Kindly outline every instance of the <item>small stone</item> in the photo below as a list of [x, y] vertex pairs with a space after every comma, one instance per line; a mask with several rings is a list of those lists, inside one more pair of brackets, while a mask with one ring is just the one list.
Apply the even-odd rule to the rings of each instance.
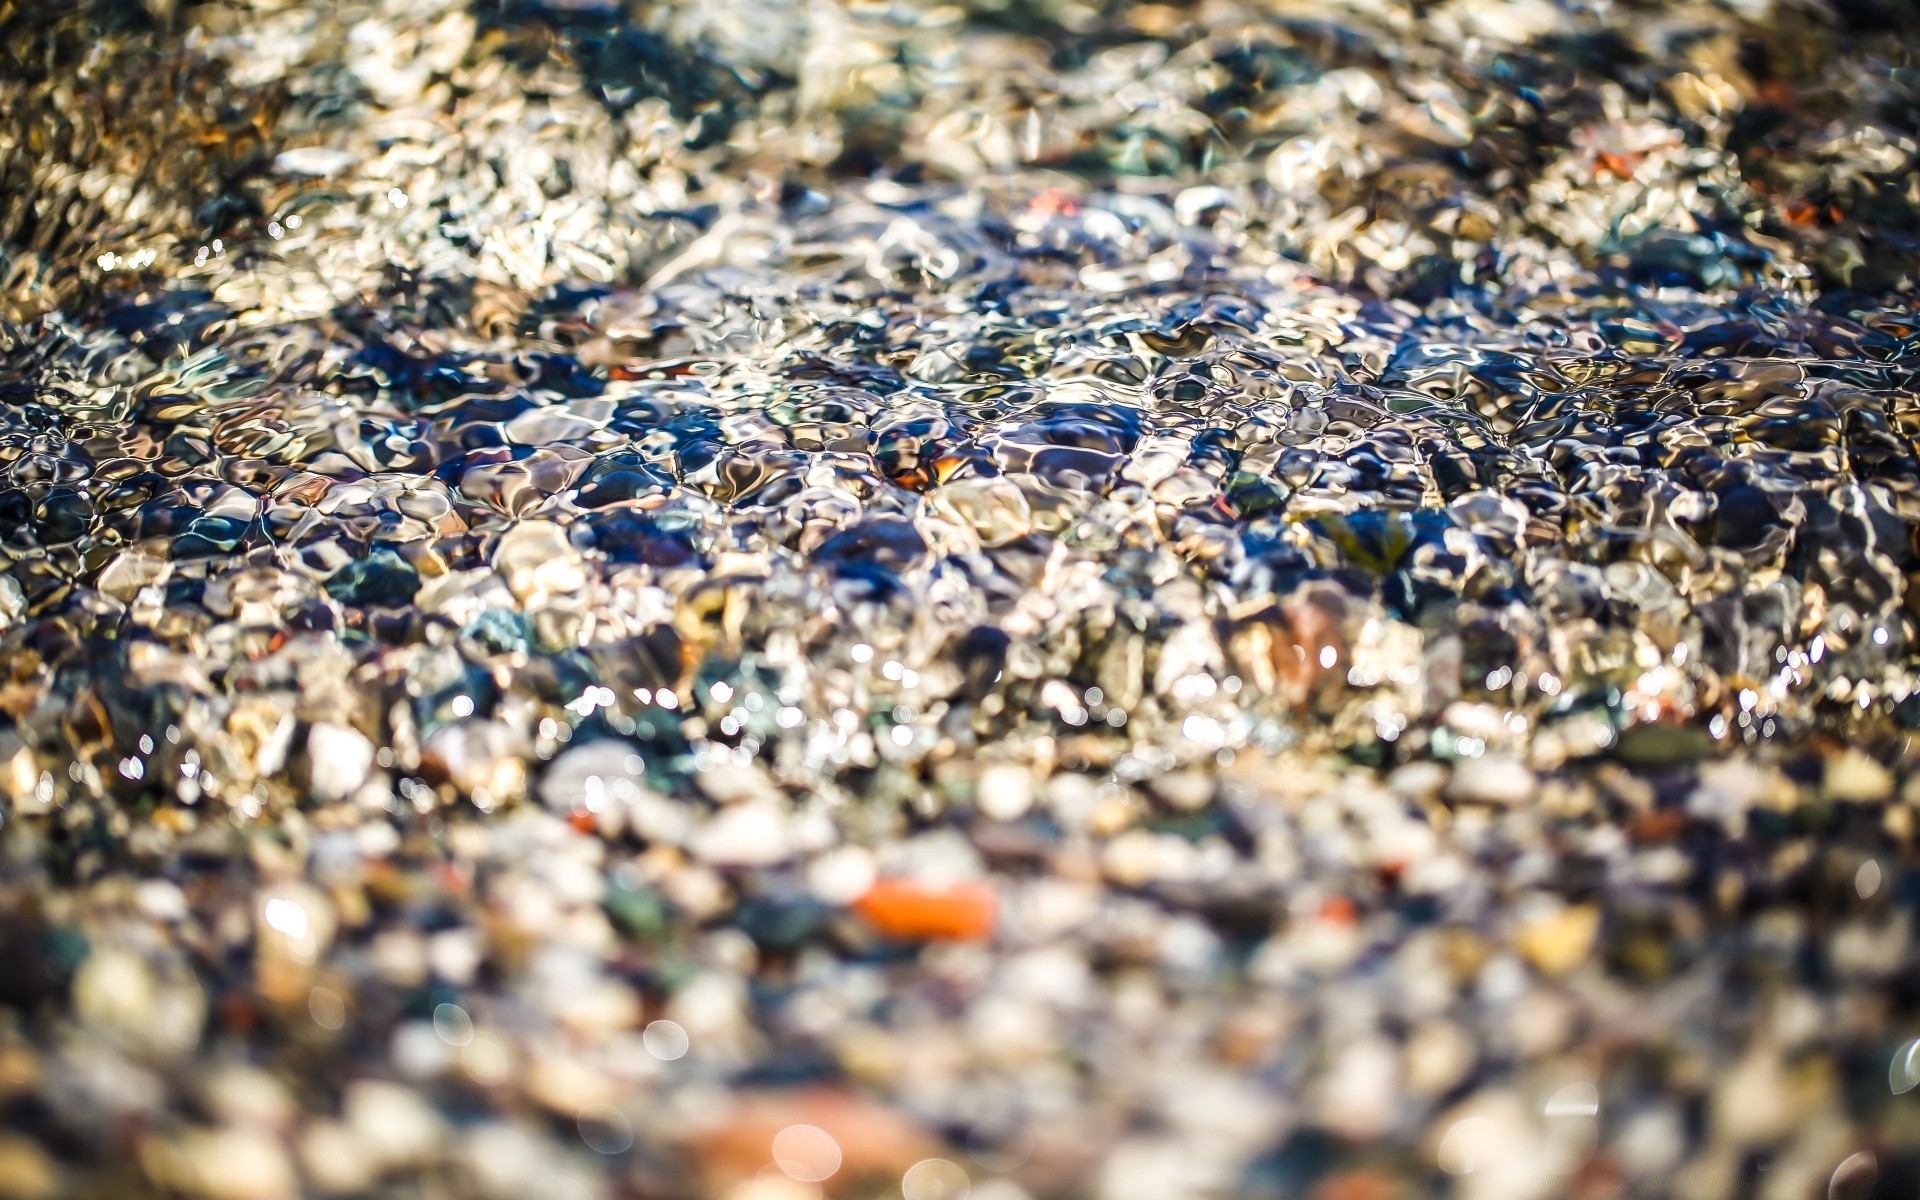
[[1802, 1098], [1776, 1048], [1763, 1044], [1755, 1046], [1739, 1061], [1720, 1075], [1712, 1095], [1711, 1118], [1716, 1138], [1744, 1147], [1772, 1144], [1785, 1137], [1802, 1115]]
[[1552, 978], [1564, 975], [1585, 961], [1591, 952], [1600, 925], [1600, 912], [1596, 907], [1583, 905], [1563, 908], [1551, 915], [1528, 922], [1521, 929], [1516, 940], [1517, 950], [1537, 969]]
[[18, 813], [25, 815], [44, 813], [50, 809], [51, 788], [44, 789], [46, 795], [42, 795], [41, 772], [33, 751], [22, 745], [10, 733], [0, 736], [0, 755], [4, 755], [4, 761], [0, 761], [0, 785]]
[[775, 1164], [774, 1140], [796, 1125], [817, 1131], [832, 1141], [841, 1158], [833, 1179], [899, 1178], [915, 1164], [939, 1153], [939, 1146], [928, 1134], [894, 1109], [845, 1091], [816, 1088], [806, 1090], [746, 1094], [702, 1123], [689, 1140], [694, 1160], [708, 1185], [702, 1194], [727, 1195], [731, 1185], [765, 1175], [778, 1178], [784, 1174]]
[[506, 724], [494, 721], [468, 720], [440, 729], [430, 736], [422, 748], [423, 762], [437, 766], [459, 790], [478, 799], [483, 796], [492, 804], [520, 797], [525, 791], [526, 771], [524, 739]]
[[872, 852], [862, 846], [841, 846], [820, 855], [807, 867], [808, 891], [823, 904], [850, 905], [871, 889], [877, 877], [877, 866]]
[[76, 1013], [90, 1026], [154, 1053], [178, 1054], [196, 1044], [205, 1015], [205, 996], [189, 975], [177, 978], [157, 972], [140, 956], [120, 949], [102, 947], [90, 954], [81, 966], [72, 984], [72, 1000]]
[[358, 606], [398, 607], [410, 601], [421, 588], [419, 572], [394, 550], [382, 546], [364, 557], [351, 560], [327, 581], [326, 588], [329, 595], [343, 603]]
[[325, 1192], [347, 1194], [364, 1191], [376, 1181], [380, 1168], [369, 1148], [351, 1127], [342, 1122], [323, 1120], [311, 1124], [300, 1139], [298, 1151], [303, 1174], [317, 1188]]
[[1460, 1083], [1474, 1064], [1478, 1052], [1474, 1039], [1456, 1023], [1442, 1019], [1434, 1019], [1423, 1023], [1413, 1030], [1407, 1041], [1404, 1052], [1404, 1071], [1407, 1089], [1416, 1096], [1435, 1097], [1445, 1095]]
[[59, 1170], [53, 1159], [36, 1143], [26, 1138], [12, 1134], [0, 1134], [0, 1200], [50, 1200], [61, 1193]]
[[309, 786], [317, 798], [330, 801], [343, 799], [353, 794], [367, 781], [375, 760], [375, 749], [371, 741], [356, 729], [329, 722], [320, 722], [313, 725], [308, 734]]
[[1212, 800], [1215, 788], [1215, 778], [1210, 772], [1199, 770], [1186, 770], [1162, 775], [1153, 781], [1154, 791], [1171, 806], [1182, 811], [1196, 811], [1204, 807]]
[[298, 1193], [293, 1167], [276, 1138], [252, 1128], [240, 1128], [192, 1131], [176, 1139], [150, 1147], [146, 1155], [148, 1173], [163, 1186], [213, 1200], [287, 1200]]
[[1359, 1140], [1381, 1137], [1397, 1120], [1402, 1083], [1400, 1058], [1390, 1040], [1375, 1036], [1354, 1041], [1340, 1050], [1314, 1089], [1315, 1107], [1323, 1124], [1343, 1136]]
[[1656, 723], [1634, 725], [1620, 734], [1614, 749], [1614, 757], [1632, 767], [1647, 770], [1658, 770], [1683, 766], [1703, 759], [1712, 750], [1712, 741], [1705, 732], [1695, 727]]
[[368, 1155], [387, 1169], [426, 1161], [437, 1153], [447, 1134], [443, 1120], [420, 1094], [403, 1085], [377, 1080], [358, 1080], [348, 1086], [343, 1103], [344, 1119]]
[[285, 174], [315, 177], [338, 175], [356, 163], [358, 158], [354, 153], [337, 148], [321, 146], [308, 146], [283, 151], [274, 158], [274, 167]]
[[205, 1083], [204, 1098], [208, 1110], [227, 1125], [255, 1125], [271, 1130], [284, 1128], [291, 1123], [298, 1111], [295, 1099], [281, 1081], [267, 1071], [237, 1063], [230, 1063], [219, 1067]]
[[1455, 802], [1507, 807], [1523, 804], [1533, 798], [1537, 791], [1538, 783], [1535, 774], [1519, 760], [1503, 756], [1466, 759], [1456, 764], [1453, 775], [1446, 788], [1446, 797]]
[[1439, 794], [1449, 780], [1446, 766], [1432, 760], [1422, 759], [1398, 767], [1387, 778], [1387, 785], [1396, 795], [1409, 800], [1422, 800]]
[[957, 522], [973, 529], [985, 547], [998, 547], [1023, 536], [1031, 531], [1033, 523], [1032, 511], [1023, 492], [1003, 477], [967, 479], [946, 485], [934, 492], [932, 498], [937, 509]]
[[696, 858], [716, 866], [741, 867], [768, 867], [790, 858], [795, 850], [790, 818], [786, 812], [775, 804], [755, 801], [725, 808], [693, 832], [687, 847]]
[[1894, 779], [1884, 766], [1860, 750], [1851, 748], [1826, 761], [1822, 790], [1829, 800], [1858, 803], [1878, 803], [1889, 799], [1893, 793]]
[[1017, 820], [1028, 812], [1033, 802], [1032, 773], [1026, 766], [1012, 763], [995, 763], [983, 768], [976, 786], [976, 805], [984, 815], [995, 821], [1009, 822]]
[[752, 766], [723, 761], [714, 764], [696, 775], [695, 783], [702, 793], [717, 803], [731, 805], [749, 802], [777, 803], [783, 798], [780, 790], [764, 772]]
[[544, 607], [557, 597], [576, 593], [586, 586], [587, 578], [585, 562], [571, 544], [564, 528], [548, 521], [524, 521], [502, 535], [494, 553], [494, 566], [516, 598], [528, 609]]
[[538, 790], [541, 800], [550, 808], [563, 813], [582, 809], [597, 812], [614, 802], [630, 802], [641, 793], [645, 765], [633, 744], [624, 741], [603, 739], [572, 746], [554, 760], [540, 779]]
[[881, 934], [900, 940], [986, 940], [993, 935], [996, 917], [996, 896], [988, 884], [968, 881], [932, 886], [910, 878], [891, 878], [879, 880], [852, 907]]

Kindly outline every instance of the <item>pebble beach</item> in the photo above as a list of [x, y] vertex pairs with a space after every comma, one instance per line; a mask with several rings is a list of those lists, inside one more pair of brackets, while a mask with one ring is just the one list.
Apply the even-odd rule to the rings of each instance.
[[1920, 307], [1920, 9], [1900, 0], [1659, 4], [1378, 0], [613, 3], [601, 0], [0, 0], [0, 1200], [1652, 1200], [1888, 1200], [1920, 1194]]

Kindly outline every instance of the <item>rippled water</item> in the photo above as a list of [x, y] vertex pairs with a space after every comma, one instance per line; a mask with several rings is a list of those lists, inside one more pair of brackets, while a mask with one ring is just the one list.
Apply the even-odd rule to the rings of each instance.
[[1915, 1159], [1896, 1083], [1910, 1027], [1915, 570], [1920, 84], [1909, 8], [1592, 9], [1468, 0], [1433, 6], [648, 6], [389, 2], [0, 6], [0, 760], [6, 791], [0, 1067], [0, 1195], [524, 1194], [536, 1179], [577, 1195], [904, 1194], [906, 1200], [1235, 1195], [1547, 1197], [1565, 1185], [1681, 1196], [1768, 1177], [1891, 1195]]

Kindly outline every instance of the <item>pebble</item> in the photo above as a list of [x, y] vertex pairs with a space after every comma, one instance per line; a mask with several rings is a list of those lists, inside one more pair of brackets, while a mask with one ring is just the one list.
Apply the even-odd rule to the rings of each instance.
[[1524, 805], [1537, 796], [1538, 779], [1526, 765], [1512, 758], [1490, 757], [1463, 760], [1456, 764], [1444, 791], [1448, 799], [1460, 803], [1508, 807]]
[[1563, 976], [1587, 960], [1594, 945], [1601, 920], [1600, 910], [1590, 905], [1577, 905], [1563, 908], [1549, 915], [1533, 919], [1522, 926], [1516, 938], [1516, 947], [1529, 963], [1548, 977]]
[[35, 1143], [27, 1138], [13, 1135], [0, 1135], [0, 1196], [8, 1200], [51, 1200], [63, 1191], [58, 1167], [51, 1157]]
[[347, 1085], [341, 1107], [346, 1125], [358, 1140], [362, 1151], [385, 1169], [419, 1163], [435, 1154], [448, 1137], [444, 1121], [422, 1096], [403, 1085], [375, 1080], [359, 1080]]
[[737, 867], [762, 867], [784, 862], [796, 852], [791, 819], [783, 809], [769, 802], [749, 801], [723, 809], [694, 830], [688, 841], [688, 849], [696, 858], [716, 866]]
[[274, 159], [275, 168], [288, 174], [310, 176], [328, 176], [341, 174], [357, 162], [357, 156], [348, 151], [322, 146], [308, 146], [280, 152]]
[[537, 790], [542, 801], [557, 812], [600, 811], [612, 805], [631, 803], [647, 789], [644, 783], [645, 765], [633, 744], [610, 739], [589, 742], [569, 748], [550, 763], [540, 777]]
[[494, 565], [517, 600], [530, 610], [545, 607], [557, 599], [577, 592], [586, 586], [588, 579], [585, 562], [572, 546], [564, 528], [548, 521], [526, 521], [515, 525], [502, 536], [494, 553]]
[[976, 787], [976, 803], [981, 812], [992, 820], [1006, 822], [1018, 820], [1028, 812], [1034, 802], [1031, 772], [1024, 766], [1008, 763], [989, 764], [982, 769]]
[[340, 800], [352, 795], [367, 781], [375, 762], [375, 748], [370, 740], [353, 728], [327, 722], [317, 722], [308, 730], [307, 753], [309, 765], [309, 784], [316, 798], [327, 801]]
[[236, 1127], [193, 1131], [166, 1142], [152, 1144], [146, 1154], [148, 1173], [159, 1186], [214, 1200], [283, 1200], [297, 1194], [297, 1179], [293, 1165], [274, 1138], [253, 1130]]
[[767, 806], [783, 802], [783, 795], [775, 784], [760, 770], [723, 761], [697, 773], [696, 783], [702, 793], [716, 802], [725, 805], [757, 802]]
[[930, 885], [909, 878], [879, 878], [853, 905], [854, 910], [884, 936], [902, 940], [983, 940], [992, 937], [996, 925], [998, 900], [990, 885], [972, 881]]
[[878, 877], [878, 865], [873, 854], [865, 847], [849, 845], [835, 848], [815, 857], [806, 870], [809, 892], [823, 903], [838, 906], [851, 905], [870, 891]]
[[1849, 749], [1827, 760], [1824, 768], [1823, 791], [1830, 800], [1858, 803], [1879, 803], [1888, 800], [1894, 792], [1894, 777], [1885, 767], [1857, 749]]

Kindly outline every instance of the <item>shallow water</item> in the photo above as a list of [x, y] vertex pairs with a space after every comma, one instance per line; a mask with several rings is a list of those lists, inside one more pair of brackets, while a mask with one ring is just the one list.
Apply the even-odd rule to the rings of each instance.
[[676, 6], [347, 0], [337, 3], [0, 5], [0, 784], [0, 1003], [0, 1195], [884, 1196], [915, 1200], [1197, 1196], [1905, 1195], [1918, 1161], [1911, 1131], [1914, 654], [1919, 89], [1911, 7], [1614, 9], [1466, 0], [1426, 6]]

